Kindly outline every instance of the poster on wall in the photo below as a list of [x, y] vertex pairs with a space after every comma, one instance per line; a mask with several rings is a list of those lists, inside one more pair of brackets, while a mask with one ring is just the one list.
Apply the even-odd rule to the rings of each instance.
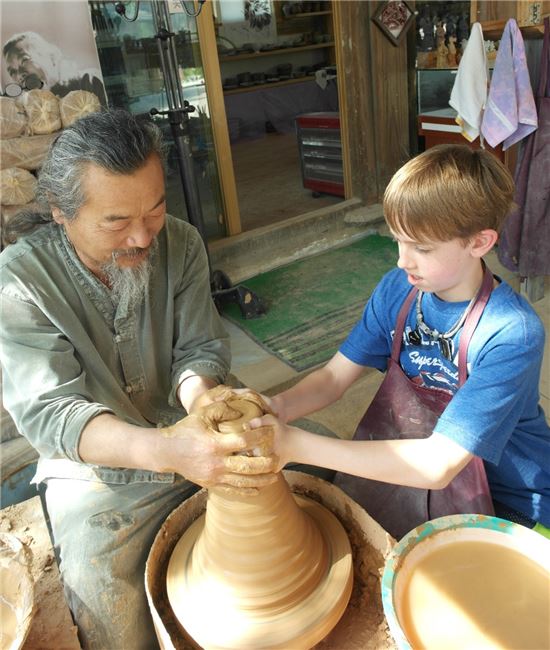
[[106, 104], [106, 97], [87, 0], [50, 0], [46, 2], [31, 0], [0, 0], [1, 21], [0, 40], [2, 51], [1, 82], [2, 94], [14, 95], [18, 85], [21, 92], [37, 88], [47, 89], [61, 98], [73, 90], [85, 90], [96, 94], [102, 104]]
[[276, 23], [271, 0], [220, 0], [218, 7], [220, 21], [219, 34], [227, 42], [234, 44], [237, 49], [246, 43], [253, 49], [260, 49], [260, 45], [276, 43], [277, 37]]

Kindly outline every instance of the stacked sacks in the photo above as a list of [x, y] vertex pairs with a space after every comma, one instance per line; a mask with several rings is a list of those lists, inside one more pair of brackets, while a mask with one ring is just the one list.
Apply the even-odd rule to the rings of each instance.
[[100, 110], [100, 102], [96, 95], [86, 91], [74, 90], [61, 99], [48, 90], [36, 89], [24, 93], [18, 98], [0, 97], [0, 135], [1, 139], [0, 174], [0, 194], [2, 225], [23, 208], [32, 209], [36, 188], [36, 172], [40, 167], [51, 144], [55, 139], [60, 130], [86, 114]]
[[82, 90], [75, 90], [70, 92], [59, 101], [60, 105], [60, 115], [63, 128], [70, 126], [75, 121], [81, 117], [90, 113], [99, 111], [101, 107], [98, 97], [93, 93]]

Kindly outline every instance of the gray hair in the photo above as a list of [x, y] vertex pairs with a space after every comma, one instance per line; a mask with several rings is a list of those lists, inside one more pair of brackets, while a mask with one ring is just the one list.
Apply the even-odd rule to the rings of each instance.
[[121, 110], [105, 110], [84, 116], [62, 131], [50, 147], [39, 174], [36, 200], [41, 205], [38, 212], [23, 211], [10, 220], [5, 235], [9, 243], [16, 241], [18, 237], [31, 231], [37, 226], [52, 221], [52, 216], [49, 208], [54, 207], [59, 209], [67, 220], [73, 220], [86, 200], [83, 185], [87, 164], [93, 164], [112, 174], [130, 174], [142, 167], [151, 155], [156, 154], [164, 161], [166, 152], [160, 129], [150, 121], [139, 120], [128, 112]]

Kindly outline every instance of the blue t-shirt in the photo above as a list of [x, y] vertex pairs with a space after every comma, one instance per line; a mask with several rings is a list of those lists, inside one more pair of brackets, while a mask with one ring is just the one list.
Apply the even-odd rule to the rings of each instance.
[[[458, 345], [460, 330], [454, 338], [454, 358], [450, 362], [442, 355], [438, 344], [422, 334], [420, 343], [413, 338], [414, 344], [409, 341], [409, 333], [416, 328], [416, 311], [413, 303], [406, 321], [399, 363], [409, 379], [423, 386], [440, 388], [454, 394], [433, 430], [450, 438], [484, 461], [493, 498], [550, 527], [550, 430], [539, 402], [539, 383], [544, 347], [544, 328], [538, 316], [526, 300], [520, 296], [503, 280], [493, 291], [470, 342], [467, 356], [468, 378], [462, 387], [458, 390]], [[341, 347], [340, 352], [353, 362], [385, 371], [391, 351], [392, 339], [399, 310], [411, 288], [403, 271], [395, 268], [385, 276], [375, 290], [366, 306], [362, 317]], [[422, 313], [426, 324], [433, 330], [445, 332], [452, 328], [467, 306], [467, 302], [445, 302], [428, 292], [422, 298]]]

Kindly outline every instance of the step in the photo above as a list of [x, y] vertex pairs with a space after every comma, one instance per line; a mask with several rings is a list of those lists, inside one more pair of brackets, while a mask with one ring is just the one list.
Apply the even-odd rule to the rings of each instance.
[[220, 270], [228, 275], [234, 285], [256, 275], [333, 248], [348, 244], [367, 235], [378, 232], [385, 227], [381, 204], [366, 206], [358, 199], [351, 199], [334, 206], [329, 206], [284, 221], [210, 243], [209, 250], [213, 270]]

